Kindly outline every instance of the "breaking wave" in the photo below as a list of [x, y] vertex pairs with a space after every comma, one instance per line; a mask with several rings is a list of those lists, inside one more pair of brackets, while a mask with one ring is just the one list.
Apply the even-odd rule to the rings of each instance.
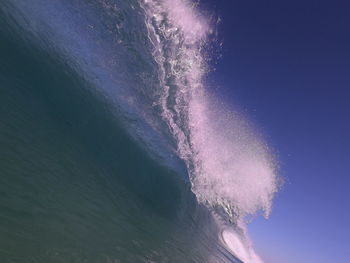
[[[120, 128], [158, 164], [176, 173], [188, 183], [197, 203], [194, 208], [187, 204], [180, 210], [190, 214], [190, 218], [200, 225], [194, 211], [204, 207], [215, 223], [215, 235], [229, 252], [222, 252], [221, 261], [214, 256], [206, 256], [208, 262], [237, 262], [235, 257], [246, 263], [259, 263], [263, 261], [255, 253], [246, 229], [246, 218], [262, 211], [267, 218], [271, 211], [273, 198], [278, 189], [277, 165], [273, 153], [249, 120], [207, 87], [205, 81], [206, 76], [210, 71], [209, 52], [215, 25], [202, 14], [198, 5], [189, 0], [165, 0], [121, 1], [105, 0], [89, 1], [85, 0], [47, 2], [39, 0], [32, 3], [16, 0], [11, 3], [6, 0], [2, 5], [2, 13], [12, 13], [17, 27], [21, 28], [20, 34], [28, 36], [26, 42], [55, 55], [90, 85], [89, 90], [103, 101], [113, 117], [120, 123]], [[139, 195], [144, 196], [145, 187], [133, 182], [133, 191], [140, 191]], [[153, 183], [152, 189], [156, 188], [161, 192], [170, 186]], [[111, 154], [108, 158], [118, 163], [121, 154]], [[184, 203], [192, 203], [188, 193], [183, 195]], [[142, 247], [141, 237], [132, 240]], [[149, 257], [143, 257], [144, 262], [153, 262]], [[186, 192], [186, 186], [181, 185], [181, 193]], [[148, 181], [140, 178], [135, 176], [135, 181]], [[129, 179], [123, 179], [124, 184], [129, 185]], [[158, 262], [167, 262], [163, 256]]]

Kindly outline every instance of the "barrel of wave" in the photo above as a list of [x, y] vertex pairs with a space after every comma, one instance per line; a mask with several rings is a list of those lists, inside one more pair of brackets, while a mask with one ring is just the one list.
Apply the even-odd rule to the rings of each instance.
[[229, 250], [242, 261], [245, 263], [263, 263], [263, 262], [260, 257], [256, 254], [249, 239], [247, 239], [245, 235], [241, 235], [233, 229], [225, 229], [222, 233], [222, 238]]

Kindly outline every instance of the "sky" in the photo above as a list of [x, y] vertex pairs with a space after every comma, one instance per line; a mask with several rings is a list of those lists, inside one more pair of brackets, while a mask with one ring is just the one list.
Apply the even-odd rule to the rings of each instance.
[[258, 217], [250, 224], [250, 233], [257, 251], [267, 263], [309, 263], [350, 262], [350, 159], [350, 14], [350, 2], [334, 0], [330, 1], [295, 0], [291, 1], [281, 0], [203, 0], [202, 3], [220, 16], [221, 22], [218, 27], [219, 39], [223, 41], [222, 56], [216, 66], [216, 71], [211, 74], [217, 89], [248, 116], [265, 136], [270, 145], [274, 148], [280, 164], [280, 173], [285, 182], [283, 188], [276, 197], [272, 214], [268, 220]]

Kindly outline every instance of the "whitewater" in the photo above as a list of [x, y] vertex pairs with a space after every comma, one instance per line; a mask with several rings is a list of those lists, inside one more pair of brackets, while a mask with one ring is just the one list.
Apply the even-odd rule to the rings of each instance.
[[[78, 139], [72, 139], [79, 153], [62, 161], [68, 168], [72, 163], [72, 174], [81, 170], [76, 178], [93, 172], [78, 165], [86, 152], [91, 151], [92, 170], [102, 174], [104, 185], [102, 192], [111, 192], [102, 198], [87, 193], [95, 188], [95, 175], [81, 180], [85, 184], [72, 191], [72, 198], [85, 200], [87, 205], [84, 211], [71, 209], [85, 223], [73, 229], [80, 235], [66, 237], [73, 244], [77, 238], [82, 245], [84, 234], [97, 227], [89, 237], [92, 241], [102, 223], [86, 219], [86, 213], [107, 218], [118, 212], [110, 223], [116, 234], [105, 234], [114, 246], [107, 251], [96, 251], [96, 255], [77, 256], [85, 249], [71, 245], [56, 252], [56, 239], [52, 239], [52, 246], [39, 258], [59, 263], [57, 255], [62, 254], [61, 260], [75, 258], [77, 263], [85, 259], [89, 262], [187, 262], [186, 257], [196, 262], [229, 262], [260, 263], [264, 261], [256, 254], [247, 229], [247, 218], [261, 212], [267, 218], [271, 213], [273, 199], [279, 188], [278, 167], [275, 156], [256, 127], [239, 110], [224, 100], [206, 85], [206, 79], [211, 70], [211, 49], [215, 41], [216, 22], [205, 16], [199, 4], [189, 0], [161, 0], [119, 1], [107, 0], [85, 1], [16, 1], [0, 4], [4, 22], [10, 29], [1, 31], [10, 48], [18, 41], [18, 54], [24, 54], [21, 61], [32, 53], [34, 63], [46, 65], [28, 72], [33, 78], [20, 76], [16, 83], [41, 82], [31, 85], [40, 98], [49, 98], [54, 107], [56, 126], [63, 125], [58, 131], [74, 130], [59, 138], [63, 140], [75, 133]], [[47, 80], [41, 80], [45, 67], [53, 68]], [[42, 202], [31, 192], [33, 204], [28, 204], [27, 208]], [[18, 236], [9, 238], [14, 245], [19, 241]], [[29, 231], [27, 225], [23, 230], [19, 222], [20, 234]], [[63, 202], [59, 211], [70, 211]], [[75, 86], [89, 86], [83, 93]], [[60, 183], [72, 185], [68, 177]], [[47, 188], [57, 179], [47, 180]], [[97, 211], [99, 206], [106, 206], [106, 211]], [[10, 32], [18, 32], [19, 38], [14, 38]], [[14, 258], [3, 255], [8, 263]], [[107, 195], [112, 206], [105, 205]], [[58, 83], [54, 90], [49, 88], [53, 83]], [[62, 222], [70, 222], [68, 214]], [[14, 63], [5, 61], [5, 68]], [[4, 177], [4, 185], [11, 185]], [[89, 231], [77, 230], [85, 226]], [[101, 252], [109, 256], [99, 258]], [[120, 231], [115, 225], [125, 226]], [[58, 194], [55, 200], [60, 200], [62, 195]], [[39, 107], [49, 107], [41, 102]], [[17, 125], [7, 125], [4, 130]], [[8, 247], [8, 255], [14, 252]], [[5, 71], [4, 76], [13, 76]], [[168, 233], [172, 229], [182, 229]], [[57, 211], [52, 208], [44, 211]], [[50, 147], [43, 147], [47, 152]]]
[[[219, 211], [220, 216], [226, 216], [235, 223], [239, 231], [223, 230], [222, 237], [231, 250], [245, 262], [262, 262], [255, 253], [247, 236], [243, 221], [246, 216], [252, 215], [263, 209], [266, 218], [271, 211], [272, 200], [277, 190], [276, 164], [272, 154], [262, 138], [245, 118], [217, 98], [205, 89], [204, 77], [208, 70], [205, 51], [209, 35], [213, 30], [210, 25], [196, 9], [193, 2], [177, 0], [153, 1], [145, 0], [147, 18], [146, 22], [150, 39], [154, 46], [154, 55], [159, 67], [161, 88], [160, 103], [162, 110], [162, 116], [177, 141], [177, 151], [179, 155], [186, 163], [191, 178], [192, 190], [200, 202], [205, 204], [214, 211]], [[171, 89], [175, 89], [174, 101], [169, 100]]]

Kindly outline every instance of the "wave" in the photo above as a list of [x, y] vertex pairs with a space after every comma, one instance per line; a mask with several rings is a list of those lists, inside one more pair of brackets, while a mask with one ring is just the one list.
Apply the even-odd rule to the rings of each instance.
[[[31, 3], [17, 0], [3, 3], [2, 9], [12, 14], [21, 35], [26, 37], [26, 41], [51, 54], [74, 70], [79, 77], [89, 84], [89, 92], [100, 99], [108, 110], [103, 110], [104, 115], [112, 115], [118, 122], [118, 128], [111, 124], [106, 127], [107, 120], [99, 122], [90, 117], [91, 122], [108, 128], [100, 139], [98, 158], [104, 167], [111, 166], [116, 170], [121, 169], [126, 174], [142, 174], [142, 168], [153, 171], [135, 181], [126, 175], [120, 180], [142, 199], [148, 200], [147, 206], [158, 206], [159, 211], [170, 210], [169, 214], [181, 222], [181, 228], [193, 230], [196, 223], [201, 232], [194, 236], [207, 247], [211, 244], [216, 249], [210, 249], [211, 256], [198, 244], [198, 262], [237, 262], [236, 257], [231, 257], [230, 252], [245, 263], [257, 263], [262, 262], [254, 251], [247, 234], [245, 218], [262, 210], [267, 218], [271, 210], [273, 198], [278, 189], [277, 165], [274, 156], [262, 137], [248, 120], [206, 87], [205, 78], [210, 68], [208, 49], [211, 34], [215, 31], [211, 22], [204, 18], [197, 6], [189, 0], [162, 0], [126, 1], [98, 0], [93, 2], [84, 0], [47, 2], [39, 0]], [[129, 159], [135, 159], [135, 152], [142, 164], [140, 169], [120, 168]], [[156, 164], [157, 168], [137, 150], [124, 151], [121, 159], [118, 149], [136, 149], [133, 142], [142, 148]], [[145, 261], [158, 258], [159, 262], [166, 262], [165, 256], [170, 250], [166, 248], [163, 253], [158, 251], [159, 255], [143, 256]], [[96, 139], [90, 134], [85, 141], [87, 145]], [[176, 236], [175, 240], [191, 239], [182, 231], [183, 237]], [[222, 243], [212, 244], [217, 237]], [[174, 173], [179, 175], [180, 180], [173, 178]], [[87, 104], [86, 113], [92, 111]], [[66, 113], [65, 118], [69, 119], [70, 113]], [[93, 98], [91, 105], [97, 105]], [[173, 197], [176, 202], [169, 201]], [[221, 250], [221, 244], [226, 248]], [[173, 259], [182, 257], [177, 255]]]
[[[207, 36], [210, 32], [209, 23], [196, 11], [191, 1], [145, 1], [147, 9], [147, 18], [146, 23], [150, 39], [154, 46], [154, 55], [159, 67], [161, 88], [160, 103], [162, 110], [162, 116], [177, 141], [177, 153], [186, 163], [191, 178], [192, 190], [196, 195], [198, 201], [204, 204], [224, 218], [235, 224], [237, 228], [244, 229], [239, 226], [247, 215], [252, 215], [262, 209], [267, 218], [271, 210], [272, 199], [277, 191], [276, 163], [271, 152], [261, 136], [259, 136], [250, 123], [236, 111], [234, 111], [205, 89], [204, 77], [208, 66], [205, 60], [204, 47], [207, 43]], [[243, 237], [238, 237], [231, 231], [225, 231], [222, 236], [231, 249], [246, 262], [260, 262], [247, 240], [239, 241]]]

